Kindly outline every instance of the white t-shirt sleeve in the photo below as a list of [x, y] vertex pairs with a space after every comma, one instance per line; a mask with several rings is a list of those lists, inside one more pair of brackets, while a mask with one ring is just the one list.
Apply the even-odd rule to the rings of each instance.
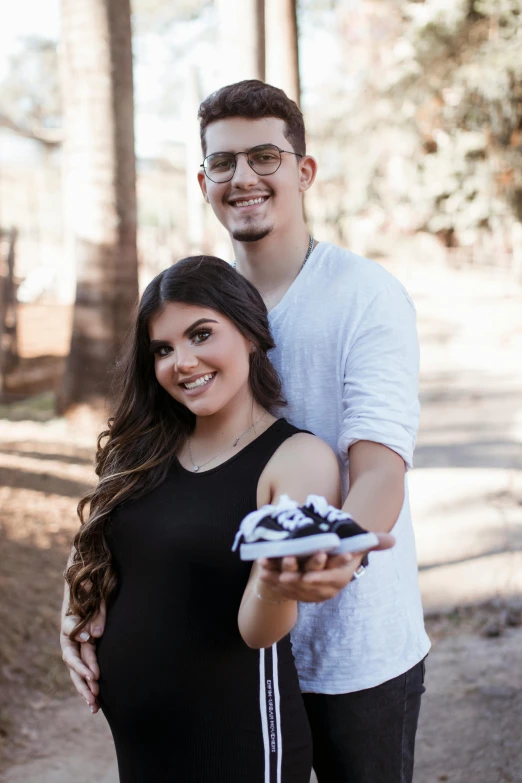
[[408, 469], [412, 467], [412, 461], [419, 420], [418, 382], [419, 368], [419, 351], [416, 324], [416, 313], [413, 303], [400, 283], [394, 281], [376, 295], [362, 313], [343, 356], [344, 368], [343, 417], [338, 447], [340, 455], [348, 455], [348, 448], [360, 439], [384, 444], [402, 457]]

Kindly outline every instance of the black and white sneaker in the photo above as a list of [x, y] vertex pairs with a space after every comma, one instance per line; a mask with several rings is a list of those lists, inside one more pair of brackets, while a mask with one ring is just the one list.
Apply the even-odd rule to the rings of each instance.
[[321, 551], [332, 551], [340, 545], [339, 537], [324, 520], [317, 521], [312, 517], [302, 512], [296, 502], [284, 494], [277, 505], [267, 505], [247, 515], [242, 522], [231, 550], [235, 551], [241, 541], [240, 558], [244, 561], [251, 561], [261, 558], [276, 558], [288, 556], [306, 556]]
[[379, 543], [378, 537], [375, 533], [369, 532], [358, 525], [350, 515], [330, 505], [324, 497], [316, 495], [309, 495], [300, 509], [318, 524], [327, 523], [331, 531], [339, 537], [340, 543], [338, 547], [330, 552], [330, 554], [338, 554], [346, 552], [361, 552], [371, 549]]

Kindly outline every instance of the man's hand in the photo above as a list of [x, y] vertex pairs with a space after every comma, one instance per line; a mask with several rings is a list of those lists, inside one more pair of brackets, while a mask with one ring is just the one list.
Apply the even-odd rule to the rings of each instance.
[[[260, 566], [259, 579], [266, 584], [279, 591], [284, 597], [302, 602], [323, 602], [336, 596], [352, 579], [363, 558], [367, 552], [327, 556], [325, 552], [320, 552], [309, 558], [301, 567], [296, 557], [286, 557], [282, 559], [270, 559], [266, 558], [258, 561]], [[373, 550], [381, 550], [391, 548], [394, 544], [394, 536], [378, 533], [379, 543]]]
[[104, 629], [106, 612], [105, 605], [102, 605], [98, 614], [91, 623], [79, 636], [78, 641], [69, 636], [78, 621], [77, 617], [71, 615], [63, 617], [60, 635], [60, 643], [62, 651], [62, 657], [69, 670], [71, 679], [77, 691], [84, 699], [94, 715], [99, 709], [97, 698], [99, 691], [98, 679], [100, 674], [97, 662], [95, 646], [91, 639], [101, 637]]

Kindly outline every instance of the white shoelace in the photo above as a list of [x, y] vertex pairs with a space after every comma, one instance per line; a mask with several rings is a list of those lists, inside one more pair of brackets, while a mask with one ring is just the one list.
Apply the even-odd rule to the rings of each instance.
[[261, 520], [269, 516], [275, 519], [285, 529], [291, 532], [299, 527], [312, 524], [312, 521], [300, 510], [297, 502], [293, 500], [287, 495], [282, 495], [277, 505], [268, 504], [253, 512], [247, 515], [241, 524], [233, 544], [232, 551], [235, 551], [240, 540], [245, 537], [251, 534]]
[[352, 518], [344, 512], [331, 506], [323, 496], [309, 495], [304, 505], [312, 507], [315, 512], [316, 513], [330, 523], [343, 520], [351, 520]]
[[291, 532], [300, 527], [307, 525], [313, 524], [313, 521], [298, 508], [293, 510], [284, 511], [278, 514], [272, 515], [283, 528], [288, 530]]

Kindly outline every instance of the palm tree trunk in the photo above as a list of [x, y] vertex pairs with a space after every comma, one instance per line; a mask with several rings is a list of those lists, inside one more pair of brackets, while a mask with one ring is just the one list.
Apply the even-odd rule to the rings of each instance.
[[68, 229], [72, 235], [77, 274], [77, 287], [70, 352], [58, 407], [63, 411], [73, 404], [105, 397], [109, 387], [109, 371], [124, 341], [138, 294], [136, 235], [136, 178], [133, 117], [134, 113], [130, 0], [62, 0], [63, 54], [62, 65], [65, 133], [64, 146], [64, 187]]

